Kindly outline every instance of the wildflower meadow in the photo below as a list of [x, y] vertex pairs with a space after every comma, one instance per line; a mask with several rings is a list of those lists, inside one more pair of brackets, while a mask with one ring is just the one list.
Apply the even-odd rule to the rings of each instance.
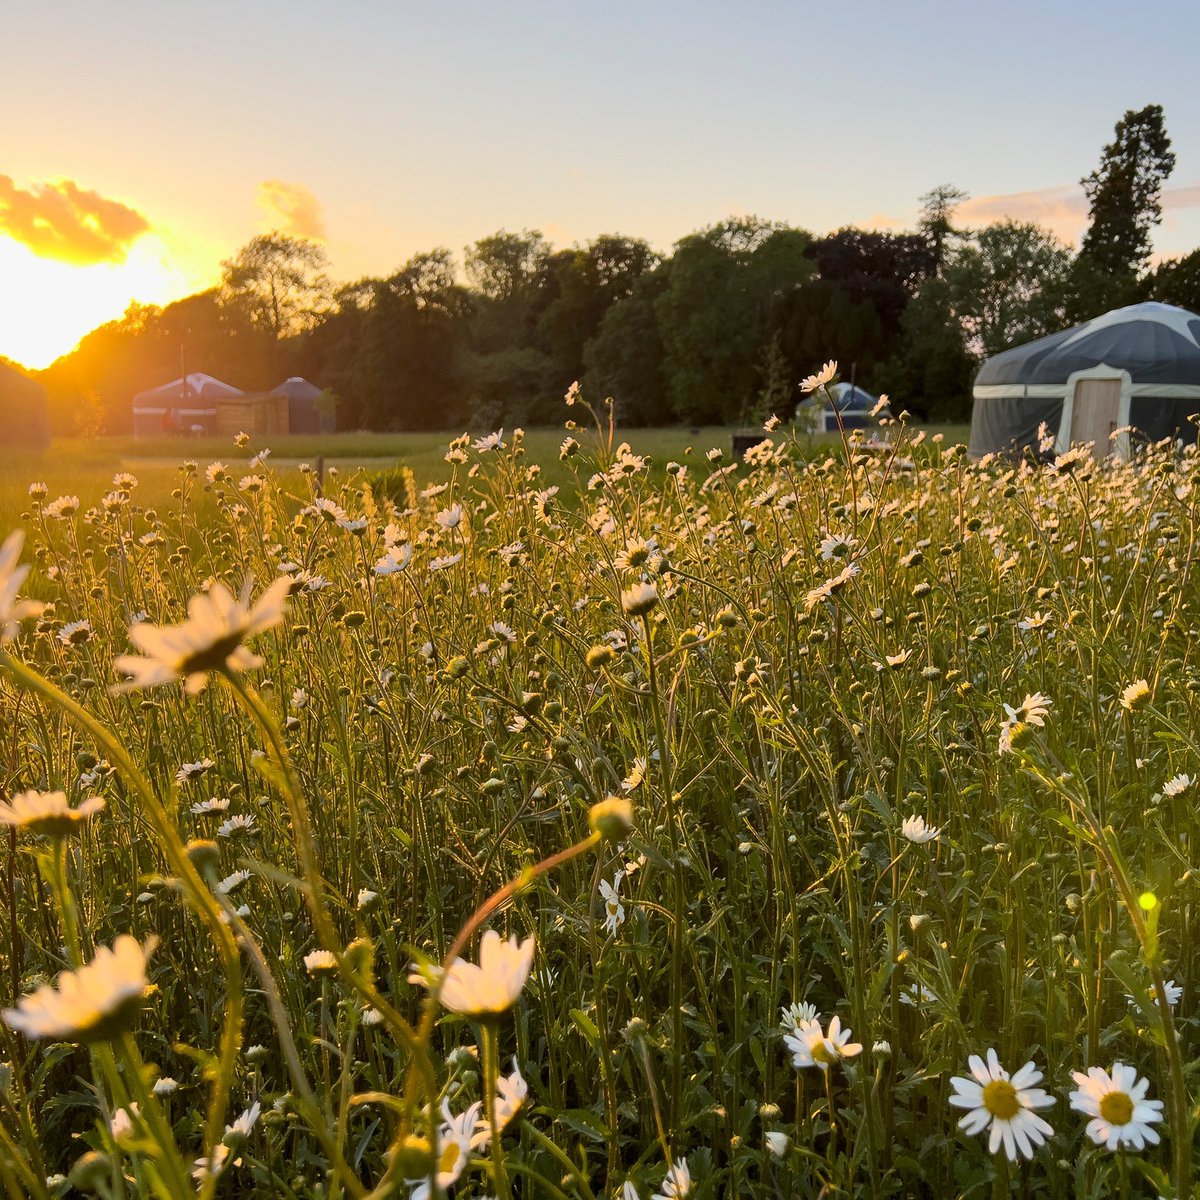
[[668, 464], [647, 459], [573, 389], [552, 485], [517, 429], [453, 440], [434, 474], [277, 472], [262, 445], [248, 465], [185, 461], [169, 493], [150, 495], [129, 471], [59, 496], [35, 480], [0, 553], [0, 761], [4, 771], [0, 1013], [0, 1182], [9, 1197], [499, 1198], [1194, 1196], [1200, 954], [1192, 940], [1200, 760], [1195, 447], [1145, 446], [1128, 464], [1081, 451], [983, 463], [886, 415], [884, 439], [817, 446], [773, 421], [743, 460], [699, 444]]

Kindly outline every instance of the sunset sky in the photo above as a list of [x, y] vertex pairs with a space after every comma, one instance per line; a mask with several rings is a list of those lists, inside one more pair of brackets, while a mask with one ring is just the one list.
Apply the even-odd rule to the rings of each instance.
[[538, 228], [558, 246], [612, 231], [646, 238], [658, 249], [729, 214], [753, 214], [823, 232], [848, 224], [879, 228], [911, 227], [919, 193], [950, 181], [972, 195], [959, 219], [976, 224], [1008, 216], [1036, 220], [1076, 242], [1087, 223], [1080, 177], [1092, 170], [1124, 111], [1162, 103], [1177, 160], [1155, 244], [1160, 256], [1200, 247], [1200, 115], [1194, 71], [1200, 4], [1159, 3], [1141, 28], [1131, 6], [1107, 2], [967, 5], [958, 0], [840, 4], [636, 0], [405, 3], [361, 0], [182, 4], [60, 1], [7, 9], [0, 60], [0, 355], [43, 367], [96, 324], [120, 315], [130, 300], [161, 303], [216, 282], [222, 261], [257, 233], [277, 228], [324, 240], [336, 280], [390, 272], [414, 253], [444, 244], [454, 251], [498, 229]]

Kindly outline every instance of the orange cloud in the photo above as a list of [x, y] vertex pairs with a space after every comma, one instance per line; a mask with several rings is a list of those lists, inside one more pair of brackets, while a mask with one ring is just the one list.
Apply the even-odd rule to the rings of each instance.
[[1185, 208], [1200, 207], [1200, 184], [1193, 184], [1180, 187], [1165, 189], [1162, 196], [1164, 210], [1176, 210]]
[[18, 187], [10, 176], [0, 175], [0, 233], [24, 245], [36, 255], [77, 265], [123, 262], [132, 243], [151, 228], [144, 216], [126, 205], [81, 188], [71, 180], [34, 184], [27, 190]]
[[1064, 242], [1075, 243], [1086, 229], [1088, 218], [1088, 203], [1080, 185], [1066, 185], [1023, 192], [976, 197], [966, 201], [955, 211], [956, 224], [970, 226], [989, 225], [1009, 219], [1034, 223], [1048, 229]]
[[[958, 228], [976, 228], [1008, 220], [1031, 222], [1049, 229], [1063, 242], [1077, 244], [1086, 230], [1089, 218], [1088, 202], [1080, 185], [1061, 185], [1053, 187], [1008, 194], [986, 195], [965, 200], [955, 211], [954, 222]], [[1200, 183], [1165, 189], [1162, 194], [1162, 204], [1169, 221], [1171, 214], [1200, 206]], [[861, 227], [877, 230], [912, 229], [915, 225], [918, 215], [911, 211], [905, 218], [877, 212], [871, 215]]]
[[306, 185], [269, 179], [259, 184], [257, 200], [260, 206], [272, 220], [274, 228], [291, 236], [320, 241], [326, 241], [326, 232], [320, 204], [310, 189]]
[[886, 232], [903, 230], [911, 227], [912, 221], [899, 218], [880, 212], [876, 212], [867, 218], [861, 227], [873, 231]]

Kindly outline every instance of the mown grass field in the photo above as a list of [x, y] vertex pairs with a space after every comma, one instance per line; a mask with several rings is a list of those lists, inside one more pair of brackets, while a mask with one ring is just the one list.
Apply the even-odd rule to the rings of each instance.
[[[9, 1195], [361, 1197], [712, 1197], [1193, 1196], [1199, 958], [1195, 937], [1197, 734], [1196, 454], [1164, 445], [1128, 465], [1073, 455], [1053, 467], [969, 462], [958, 440], [898, 429], [887, 451], [791, 443], [779, 430], [744, 463], [731, 462], [725, 432], [632, 431], [622, 449], [600, 427], [514, 438], [338, 440], [323, 495], [297, 466], [321, 447], [281, 443], [253, 466], [254, 446], [109, 443], [5, 462], [1, 514], [24, 534], [25, 579], [0, 559], [0, 698], [7, 793], [56, 792], [99, 811], [52, 828], [14, 810], [3, 862], [0, 1180]], [[366, 479], [398, 459], [413, 471], [412, 494], [391, 498]], [[89, 997], [27, 997], [82, 967]], [[158, 682], [120, 656], [140, 653], [175, 667]], [[486, 929], [517, 940], [500, 971]], [[139, 964], [123, 976], [102, 949], [117, 944]], [[40, 616], [20, 610], [16, 592], [47, 604]], [[1091, 1094], [1072, 1073], [1104, 1069]], [[143, 631], [189, 623], [164, 641]]]
[[[340, 473], [383, 471], [396, 465], [410, 468], [421, 486], [442, 476], [447, 442], [459, 431], [447, 433], [417, 433], [395, 434], [345, 433], [318, 437], [295, 435], [267, 439], [261, 444], [238, 447], [226, 438], [146, 438], [121, 437], [56, 439], [44, 453], [0, 448], [0, 515], [6, 516], [10, 525], [27, 505], [28, 484], [43, 481], [54, 494], [80, 494], [89, 506], [110, 489], [112, 475], [126, 470], [139, 478], [139, 500], [145, 505], [165, 503], [179, 483], [179, 466], [190, 458], [205, 466], [219, 460], [242, 475], [255, 452], [270, 448], [272, 469], [281, 486], [296, 492], [302, 481], [297, 466], [304, 461], [315, 466], [320, 458]], [[658, 465], [658, 474], [672, 458], [682, 460], [690, 446], [698, 455], [715, 446], [730, 451], [732, 430], [716, 427], [627, 430], [623, 435], [636, 441], [639, 451]], [[559, 462], [558, 450], [565, 431], [535, 428], [526, 434], [527, 456], [543, 465], [550, 483], [570, 484], [572, 474]], [[929, 426], [930, 435], [941, 432], [949, 442], [966, 442], [968, 430], [965, 425]], [[836, 437], [820, 435], [804, 440], [809, 448], [836, 444]]]

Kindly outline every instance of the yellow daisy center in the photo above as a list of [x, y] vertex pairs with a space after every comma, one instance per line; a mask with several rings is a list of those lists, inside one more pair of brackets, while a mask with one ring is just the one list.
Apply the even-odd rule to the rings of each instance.
[[1099, 1112], [1103, 1119], [1113, 1125], [1127, 1125], [1133, 1117], [1134, 1105], [1128, 1094], [1120, 1091], [1113, 1091], [1104, 1095], [1099, 1102]]
[[452, 1172], [456, 1165], [461, 1151], [457, 1142], [451, 1140], [444, 1143], [439, 1157], [438, 1174], [446, 1174]]
[[995, 1117], [1002, 1120], [1011, 1120], [1021, 1109], [1015, 1089], [1008, 1080], [993, 1080], [982, 1089], [982, 1105]]
[[823, 1039], [812, 1047], [811, 1055], [815, 1063], [831, 1064], [837, 1060], [837, 1053], [831, 1049], [827, 1041]]

